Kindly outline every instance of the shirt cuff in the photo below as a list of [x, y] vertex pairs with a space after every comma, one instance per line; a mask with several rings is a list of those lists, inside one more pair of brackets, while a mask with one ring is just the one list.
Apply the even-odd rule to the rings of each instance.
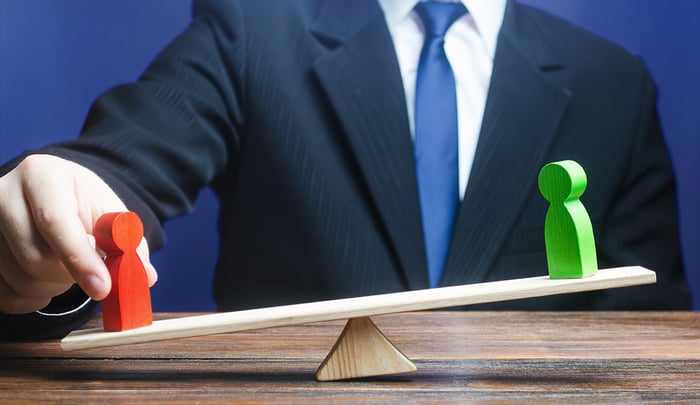
[[61, 338], [84, 324], [97, 314], [98, 303], [91, 299], [75, 284], [72, 288], [63, 294], [54, 298], [48, 306], [34, 313], [17, 315], [13, 315], [0, 313], [0, 340], [30, 340], [53, 339]]

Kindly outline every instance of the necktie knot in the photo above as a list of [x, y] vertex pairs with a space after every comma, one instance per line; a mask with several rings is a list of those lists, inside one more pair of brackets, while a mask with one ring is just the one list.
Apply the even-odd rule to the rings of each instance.
[[426, 33], [426, 39], [433, 38], [442, 38], [451, 25], [467, 11], [463, 4], [458, 2], [421, 1], [415, 6], [415, 10], [422, 22]]

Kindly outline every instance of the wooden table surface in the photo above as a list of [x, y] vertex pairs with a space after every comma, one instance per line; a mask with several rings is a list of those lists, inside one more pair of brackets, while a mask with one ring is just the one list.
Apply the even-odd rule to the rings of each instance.
[[[384, 402], [399, 400], [403, 403], [485, 401], [517, 402], [528, 401], [559, 403], [571, 402], [612, 403], [662, 400], [700, 403], [700, 313], [682, 312], [480, 312], [436, 311], [372, 317], [376, 324], [418, 367], [418, 372], [398, 376], [339, 382], [321, 383], [315, 380], [314, 373], [343, 327], [343, 322], [330, 322], [75, 352], [61, 352], [58, 341], [23, 343], [0, 343], [0, 401], [18, 402], [152, 402], [165, 401], [196, 402], [240, 400], [251, 402], [302, 403], [318, 400], [325, 403], [353, 401]], [[158, 314], [159, 318], [179, 316], [175, 314]]]

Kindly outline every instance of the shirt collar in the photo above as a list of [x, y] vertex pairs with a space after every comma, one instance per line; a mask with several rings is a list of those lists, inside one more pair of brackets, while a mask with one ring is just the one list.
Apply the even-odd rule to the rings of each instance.
[[[502, 24], [506, 4], [506, 0], [461, 0], [474, 20], [474, 22], [487, 50], [493, 59], [495, 53], [498, 35]], [[418, 0], [377, 0], [383, 11], [389, 30], [393, 32], [394, 27], [410, 15]]]

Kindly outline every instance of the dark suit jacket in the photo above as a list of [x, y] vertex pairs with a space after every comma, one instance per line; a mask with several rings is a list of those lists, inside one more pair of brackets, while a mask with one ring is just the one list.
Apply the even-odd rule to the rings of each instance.
[[[113, 89], [95, 101], [79, 140], [46, 151], [77, 160], [102, 175], [146, 222], [152, 244], [159, 244], [160, 221], [187, 212], [201, 187], [211, 185], [222, 202], [219, 223], [221, 250], [214, 286], [217, 303], [225, 310], [424, 288], [428, 283], [412, 148], [402, 83], [393, 45], [382, 13], [375, 1], [315, 0], [204, 0], [194, 2], [194, 23], [161, 54], [137, 83]], [[588, 309], [690, 308], [680, 257], [673, 173], [655, 111], [655, 88], [641, 61], [620, 48], [535, 9], [509, 2], [498, 43], [483, 124], [469, 184], [459, 210], [442, 285], [450, 285], [547, 274], [543, 230], [547, 203], [539, 193], [536, 182], [538, 171], [546, 162], [574, 158], [587, 170], [589, 185], [582, 199], [592, 217], [600, 268], [638, 263], [658, 272], [657, 285], [499, 304], [489, 308]]]

